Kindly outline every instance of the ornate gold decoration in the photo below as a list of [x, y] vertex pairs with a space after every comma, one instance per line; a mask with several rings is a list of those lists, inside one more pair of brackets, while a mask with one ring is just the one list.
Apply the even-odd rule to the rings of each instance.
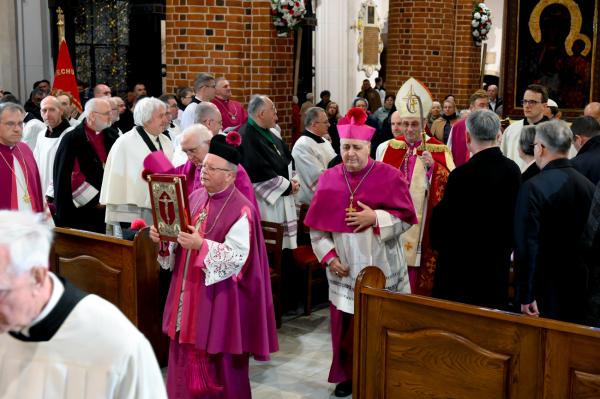
[[363, 70], [366, 76], [370, 77], [374, 71], [381, 69], [380, 59], [380, 55], [383, 50], [383, 41], [381, 37], [381, 33], [383, 26], [377, 10], [377, 5], [374, 0], [364, 0], [360, 8], [356, 28], [358, 32], [358, 49], [359, 57], [358, 70]]
[[391, 139], [389, 143], [389, 146], [394, 149], [396, 150], [401, 149], [406, 149], [407, 147], [407, 143], [401, 140]]
[[561, 5], [568, 9], [571, 19], [571, 24], [570, 31], [565, 41], [565, 50], [569, 56], [573, 56], [573, 46], [576, 40], [582, 40], [585, 45], [582, 55], [586, 56], [591, 49], [591, 42], [588, 36], [581, 33], [582, 18], [581, 11], [578, 5], [574, 0], [540, 0], [531, 13], [529, 21], [529, 29], [532, 37], [536, 43], [540, 43], [542, 36], [540, 25], [540, 18], [543, 11], [549, 6], [555, 4]]
[[62, 40], [66, 39], [65, 38], [65, 30], [64, 15], [62, 10], [59, 6], [56, 11], [57, 17], [58, 37], [59, 44]]

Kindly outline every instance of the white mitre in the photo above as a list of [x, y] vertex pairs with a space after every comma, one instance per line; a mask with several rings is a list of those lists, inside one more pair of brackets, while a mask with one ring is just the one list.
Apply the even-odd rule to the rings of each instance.
[[413, 96], [415, 95], [419, 97], [421, 101], [423, 109], [423, 117], [426, 118], [432, 106], [433, 101], [430, 91], [423, 83], [416, 79], [411, 77], [402, 85], [397, 94], [395, 104], [401, 118], [418, 117], [420, 112], [418, 100]]

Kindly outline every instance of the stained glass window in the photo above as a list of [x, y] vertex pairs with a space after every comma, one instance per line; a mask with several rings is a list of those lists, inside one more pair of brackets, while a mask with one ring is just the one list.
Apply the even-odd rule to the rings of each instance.
[[129, 44], [129, 1], [84, 0], [80, 2], [75, 14], [75, 38], [76, 68], [78, 78], [89, 83], [92, 88], [95, 84], [106, 83], [111, 87], [113, 94], [125, 94], [127, 90], [127, 48]]

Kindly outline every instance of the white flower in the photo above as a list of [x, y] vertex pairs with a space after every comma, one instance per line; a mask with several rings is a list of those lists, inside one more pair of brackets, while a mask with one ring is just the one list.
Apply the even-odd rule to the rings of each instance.
[[486, 7], [485, 3], [481, 2], [483, 3], [479, 3], [478, 6], [481, 8], [485, 8]]
[[480, 36], [479, 32], [476, 30], [474, 30], [472, 34], [473, 34], [473, 36], [477, 38], [478, 37]]
[[482, 17], [481, 16], [479, 12], [475, 12], [477, 13], [474, 13], [473, 18], [478, 20]]
[[485, 15], [484, 14], [481, 18], [482, 23], [483, 22], [486, 22], [488, 19], [489, 18]]
[[479, 23], [477, 20], [473, 20], [472, 22], [472, 26], [475, 27], [476, 27], [480, 24]]

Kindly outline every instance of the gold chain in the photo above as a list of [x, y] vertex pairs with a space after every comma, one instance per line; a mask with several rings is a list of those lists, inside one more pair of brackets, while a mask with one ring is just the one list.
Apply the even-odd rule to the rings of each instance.
[[[15, 170], [10, 165], [4, 156], [0, 151], [0, 155], [8, 168], [9, 168], [11, 172], [15, 177], [15, 179], [18, 184], [24, 191], [23, 200], [24, 202], [29, 204], [31, 200], [28, 190], [29, 185], [28, 180], [28, 175], [27, 166], [25, 162], [25, 159], [19, 147], [17, 145], [16, 147], [20, 154], [25, 164], [24, 168], [25, 182], [25, 188], [22, 183], [17, 176]], [[17, 158], [14, 156], [13, 154], [13, 158]], [[18, 163], [18, 158], [17, 161]]]

